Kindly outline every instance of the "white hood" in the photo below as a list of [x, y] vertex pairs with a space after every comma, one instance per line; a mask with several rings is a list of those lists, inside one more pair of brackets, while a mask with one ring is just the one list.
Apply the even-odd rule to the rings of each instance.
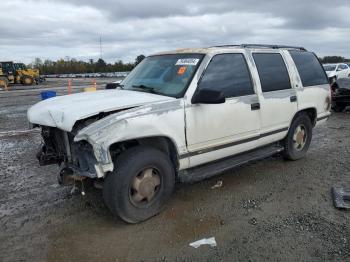
[[28, 110], [27, 114], [29, 122], [35, 124], [47, 126], [56, 127], [66, 131], [71, 131], [76, 121], [82, 119], [98, 114], [102, 112], [107, 112], [139, 106], [146, 104], [155, 102], [176, 99], [169, 97], [148, 93], [133, 91], [121, 90], [105, 90], [93, 92], [87, 92], [69, 95], [55, 97], [40, 102], [34, 105]]
[[326, 73], [328, 77], [332, 77], [336, 75], [336, 72], [334, 71], [326, 71]]

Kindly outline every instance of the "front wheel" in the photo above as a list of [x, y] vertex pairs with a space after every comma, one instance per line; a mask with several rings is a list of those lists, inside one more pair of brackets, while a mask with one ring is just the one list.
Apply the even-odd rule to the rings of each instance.
[[34, 81], [33, 77], [27, 75], [23, 75], [25, 76], [22, 76], [21, 81], [22, 85], [31, 85], [35, 82]]
[[310, 145], [312, 138], [312, 125], [310, 117], [307, 114], [303, 113], [297, 116], [293, 121], [288, 132], [287, 136], [284, 141], [284, 158], [290, 160], [297, 160], [303, 158], [306, 154]]
[[170, 197], [173, 191], [175, 183], [175, 172], [171, 161], [167, 155], [161, 151], [150, 147], [142, 146], [139, 146], [126, 150], [119, 156], [115, 162], [114, 171], [108, 174], [104, 181], [103, 190], [103, 195], [105, 203], [114, 215], [117, 215], [125, 221], [131, 223], [137, 223], [146, 220], [160, 212], [166, 202]]

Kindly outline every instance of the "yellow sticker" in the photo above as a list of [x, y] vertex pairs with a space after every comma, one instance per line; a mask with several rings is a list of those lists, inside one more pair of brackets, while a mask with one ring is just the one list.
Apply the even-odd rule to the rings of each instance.
[[185, 66], [181, 66], [178, 70], [177, 74], [179, 75], [183, 75], [186, 71], [186, 67]]

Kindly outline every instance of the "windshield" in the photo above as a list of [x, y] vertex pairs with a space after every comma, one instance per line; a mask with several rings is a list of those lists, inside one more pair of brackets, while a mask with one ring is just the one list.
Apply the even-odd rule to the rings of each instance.
[[195, 72], [201, 61], [203, 54], [173, 54], [169, 55], [159, 55], [147, 57], [121, 82], [121, 88], [128, 90], [147, 92], [179, 98], [183, 96]]
[[336, 67], [336, 65], [325, 65], [323, 66], [325, 70], [326, 71], [335, 71]]
[[24, 64], [20, 63], [15, 63], [14, 66], [16, 70], [25, 70], [26, 68]]

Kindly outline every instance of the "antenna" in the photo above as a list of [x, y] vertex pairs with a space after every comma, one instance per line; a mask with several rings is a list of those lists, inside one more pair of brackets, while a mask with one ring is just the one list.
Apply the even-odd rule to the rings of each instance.
[[100, 35], [100, 41], [99, 39], [100, 47], [100, 57], [102, 60], [102, 39]]

